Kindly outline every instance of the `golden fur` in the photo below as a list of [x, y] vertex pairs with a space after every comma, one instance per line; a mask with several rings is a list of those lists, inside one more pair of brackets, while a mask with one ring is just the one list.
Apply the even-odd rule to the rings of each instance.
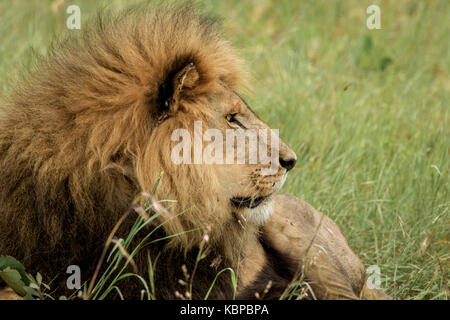
[[359, 258], [351, 250], [339, 226], [328, 217], [324, 215], [306, 202], [291, 195], [280, 194], [275, 197], [275, 210], [270, 219], [263, 228], [265, 240], [278, 250], [280, 254], [290, 257], [291, 261], [300, 266], [311, 286], [317, 299], [356, 299], [360, 298], [381, 299], [390, 299], [381, 290], [369, 289], [365, 284], [365, 269]]
[[[119, 15], [103, 14], [82, 29], [81, 35], [71, 36], [53, 46], [47, 57], [42, 59], [28, 80], [17, 87], [0, 107], [0, 254], [12, 255], [23, 262], [30, 273], [40, 272], [49, 279], [65, 273], [67, 265], [76, 264], [82, 268], [85, 282], [91, 276], [104, 242], [113, 226], [139, 192], [151, 190], [161, 171], [165, 173], [156, 193], [157, 199], [177, 199], [171, 210], [171, 219], [161, 216], [160, 222], [165, 222], [162, 232], [154, 234], [162, 237], [197, 228], [209, 230], [209, 253], [198, 267], [193, 292], [193, 298], [202, 298], [218, 271], [227, 267], [236, 268], [241, 259], [238, 294], [243, 298], [254, 298], [254, 292], [262, 292], [270, 279], [274, 281], [272, 298], [280, 293], [290, 281], [296, 268], [288, 261], [295, 261], [296, 257], [280, 256], [273, 252], [283, 252], [285, 244], [280, 247], [260, 243], [265, 232], [259, 227], [270, 215], [275, 193], [283, 184], [287, 172], [296, 161], [295, 153], [280, 139], [280, 159], [275, 173], [265, 176], [260, 174], [265, 165], [174, 164], [170, 159], [174, 143], [170, 138], [173, 131], [182, 127], [192, 133], [194, 121], [202, 120], [204, 128], [216, 128], [222, 132], [236, 125], [226, 120], [228, 114], [237, 114], [245, 128], [270, 129], [251, 110], [245, 101], [236, 93], [245, 83], [246, 75], [242, 63], [229, 44], [217, 31], [213, 20], [186, 6], [174, 8], [160, 6], [155, 9], [130, 10]], [[151, 258], [159, 257], [155, 278], [157, 298], [175, 298], [175, 290], [180, 290], [176, 280], [183, 278], [180, 267], [185, 264], [191, 273], [204, 231], [200, 230], [183, 234], [149, 247]], [[211, 294], [210, 298], [231, 298], [233, 293], [229, 279], [221, 276]], [[230, 200], [236, 197], [264, 197], [264, 203], [259, 208], [251, 209], [233, 206]], [[125, 282], [123, 291], [127, 298], [140, 295], [137, 283]], [[146, 275], [146, 251], [135, 257], [140, 272]], [[239, 250], [244, 225], [246, 232], [241, 255]], [[125, 234], [133, 219], [129, 219], [120, 232]], [[60, 289], [64, 292], [64, 279], [58, 278]]]
[[[51, 245], [56, 245], [63, 235], [62, 215], [46, 213], [47, 205], [67, 206], [66, 193], [70, 195], [80, 220], [88, 221], [93, 230], [105, 230], [105, 214], [100, 211], [122, 213], [137, 192], [151, 189], [161, 171], [189, 170], [188, 174], [178, 173], [181, 178], [192, 178], [174, 182], [171, 175], [166, 175], [164, 179], [170, 187], [184, 189], [180, 191], [163, 192], [170, 198], [177, 199], [187, 207], [198, 206], [198, 198], [184, 191], [194, 187], [201, 178], [205, 185], [219, 182], [204, 180], [211, 179], [200, 170], [181, 167], [170, 169], [170, 150], [169, 140], [171, 127], [189, 127], [191, 118], [202, 115], [201, 105], [205, 94], [210, 92], [219, 80], [231, 88], [236, 88], [242, 76], [241, 65], [226, 41], [222, 40], [212, 27], [212, 21], [197, 16], [187, 8], [180, 11], [127, 13], [115, 18], [100, 16], [95, 26], [86, 27], [81, 37], [70, 38], [57, 45], [41, 63], [28, 81], [20, 86], [1, 108], [0, 121], [0, 138], [2, 185], [2, 202], [7, 204], [8, 209], [2, 211], [2, 219], [4, 228], [16, 227], [16, 217], [25, 205], [43, 214], [41, 225], [52, 231], [45, 233]], [[196, 102], [182, 105], [193, 114], [181, 114], [174, 122], [155, 132], [160, 87], [170, 75], [190, 62], [194, 62], [200, 78], [196, 87], [188, 93], [197, 98]], [[35, 217], [24, 215], [21, 222], [22, 233], [3, 239], [2, 243], [14, 240], [15, 246], [21, 247], [24, 243], [29, 250], [35, 250], [38, 244], [39, 234], [34, 232]], [[169, 228], [176, 232], [183, 228], [179, 222]], [[33, 198], [23, 193], [33, 191]]]
[[[173, 213], [185, 212], [164, 224], [164, 232], [168, 235], [199, 227], [211, 227], [211, 242], [220, 244], [229, 256], [236, 256], [234, 243], [241, 233], [241, 229], [230, 209], [230, 197], [224, 195], [222, 177], [216, 173], [217, 165], [175, 165], [170, 159], [171, 142], [169, 134], [179, 127], [192, 131], [193, 120], [203, 120], [205, 124], [227, 126], [213, 118], [228, 107], [232, 111], [246, 111], [257, 127], [266, 127], [234, 92], [246, 79], [241, 63], [228, 43], [219, 34], [212, 19], [198, 14], [187, 6], [172, 8], [161, 6], [154, 10], [131, 10], [119, 15], [103, 14], [84, 28], [80, 36], [71, 36], [53, 46], [47, 57], [42, 59], [28, 80], [17, 87], [14, 93], [5, 100], [0, 111], [0, 200], [2, 204], [0, 226], [0, 253], [11, 255], [22, 261], [32, 272], [39, 271], [50, 276], [64, 272], [68, 264], [79, 264], [88, 271], [93, 266], [103, 242], [114, 224], [138, 192], [151, 190], [160, 172], [166, 173], [156, 193], [159, 199], [177, 199], [177, 203], [172, 209]], [[188, 249], [198, 244], [203, 233], [199, 231], [175, 237], [167, 247]], [[182, 88], [171, 88], [178, 73], [191, 63], [195, 66]], [[248, 189], [252, 194], [257, 183], [254, 171]], [[225, 166], [223, 174], [232, 168]], [[281, 182], [281, 174], [275, 177]]]

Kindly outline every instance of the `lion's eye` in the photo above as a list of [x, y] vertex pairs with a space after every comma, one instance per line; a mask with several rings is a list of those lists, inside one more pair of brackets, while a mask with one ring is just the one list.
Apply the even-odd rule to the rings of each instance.
[[237, 114], [238, 113], [231, 113], [233, 114], [228, 114], [226, 115], [226, 119], [229, 123], [233, 123], [236, 124], [242, 128], [246, 129], [245, 128], [245, 126], [236, 118]]
[[237, 113], [233, 113], [231, 114], [227, 114], [226, 116], [226, 120], [229, 122], [237, 122], [237, 121], [236, 117]]

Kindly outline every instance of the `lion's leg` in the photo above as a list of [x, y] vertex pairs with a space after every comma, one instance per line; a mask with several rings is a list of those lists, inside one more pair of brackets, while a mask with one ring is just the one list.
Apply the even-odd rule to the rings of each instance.
[[7, 288], [0, 288], [0, 300], [23, 300], [23, 298], [15, 293], [14, 290], [9, 287], [5, 287]]
[[313, 289], [315, 296], [319, 299], [358, 299], [363, 288], [365, 280], [365, 271], [362, 263], [349, 247], [346, 240], [339, 227], [330, 219], [302, 200], [290, 195], [276, 195], [274, 211], [270, 219], [264, 226], [264, 238], [267, 244], [301, 266], [302, 271]]
[[371, 289], [367, 287], [366, 283], [360, 293], [360, 298], [366, 300], [391, 300], [392, 298], [383, 291], [379, 289], [374, 289], [376, 288]]

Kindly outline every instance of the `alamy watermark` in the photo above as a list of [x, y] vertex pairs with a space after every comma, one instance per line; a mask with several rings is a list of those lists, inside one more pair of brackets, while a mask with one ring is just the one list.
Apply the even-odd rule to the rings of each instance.
[[[377, 265], [372, 265], [366, 268], [366, 285], [368, 289], [381, 289], [381, 268]], [[81, 287], [81, 268], [77, 265], [71, 265], [67, 267], [66, 273], [71, 275], [66, 279], [66, 284], [67, 288], [71, 290], [75, 289], [79, 290]]]
[[381, 270], [379, 266], [377, 265], [370, 265], [372, 266], [367, 267], [366, 271], [367, 277], [366, 281], [366, 285], [368, 289], [381, 289]]
[[366, 9], [366, 13], [369, 15], [366, 21], [366, 25], [369, 30], [377, 29], [381, 29], [381, 11], [379, 6], [377, 5], [371, 5]]
[[[187, 129], [177, 129], [172, 132], [171, 137], [171, 141], [180, 142], [173, 147], [171, 151], [171, 160], [176, 164], [261, 164], [270, 166], [261, 168], [261, 175], [268, 175], [276, 173], [278, 169], [279, 149], [279, 129], [225, 129], [225, 138], [222, 130], [210, 128], [203, 132], [202, 121], [194, 121], [193, 138]], [[270, 135], [270, 152], [268, 152], [269, 138]], [[203, 143], [207, 143], [206, 147]]]
[[[73, 30], [77, 30], [81, 29], [81, 8], [77, 5], [71, 5], [66, 8], [66, 12], [69, 16], [66, 20], [66, 25], [68, 29]], [[381, 29], [381, 10], [378, 5], [372, 4], [366, 8], [366, 13], [370, 16], [368, 16], [366, 21], [366, 25], [369, 30], [377, 29]], [[56, 5], [58, 6], [61, 4], [59, 3]]]
[[71, 5], [67, 7], [66, 12], [69, 15], [66, 21], [66, 27], [71, 30], [76, 29], [78, 30], [81, 29], [81, 11], [79, 6], [75, 5]]
[[68, 289], [72, 290], [73, 289], [77, 289], [78, 291], [81, 287], [81, 270], [79, 266], [77, 265], [71, 265], [67, 267], [66, 273], [71, 275], [66, 279], [66, 285]]

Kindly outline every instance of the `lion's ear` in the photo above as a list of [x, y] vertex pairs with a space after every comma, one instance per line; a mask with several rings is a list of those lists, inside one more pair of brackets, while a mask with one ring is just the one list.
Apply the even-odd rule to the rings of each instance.
[[173, 76], [166, 85], [168, 84], [170, 89], [166, 91], [166, 94], [164, 98], [164, 103], [165, 107], [170, 109], [171, 112], [176, 112], [178, 108], [178, 104], [183, 91], [188, 90], [194, 88], [199, 78], [199, 75], [194, 63], [191, 62], [184, 67]]

